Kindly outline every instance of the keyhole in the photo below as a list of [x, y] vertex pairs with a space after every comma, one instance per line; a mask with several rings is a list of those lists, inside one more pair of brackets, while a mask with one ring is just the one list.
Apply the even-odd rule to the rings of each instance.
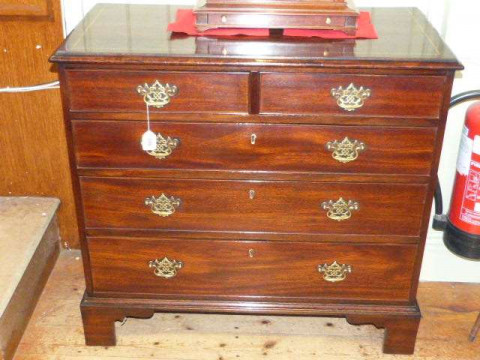
[[249, 193], [249, 198], [252, 200], [255, 198], [256, 194], [255, 190], [250, 190]]
[[255, 255], [255, 250], [253, 249], [249, 249], [248, 253], [250, 258], [253, 258]]
[[257, 136], [256, 134], [252, 134], [251, 137], [251, 144], [254, 145], [255, 145]]

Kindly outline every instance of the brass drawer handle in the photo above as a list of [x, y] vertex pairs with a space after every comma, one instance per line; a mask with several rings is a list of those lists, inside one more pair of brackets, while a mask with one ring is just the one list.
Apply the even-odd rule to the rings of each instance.
[[340, 199], [336, 201], [330, 200], [322, 203], [321, 206], [323, 210], [328, 210], [327, 215], [330, 219], [338, 221], [343, 221], [351, 218], [353, 211], [359, 210], [359, 203], [352, 200], [346, 201], [342, 198], [338, 198]]
[[177, 86], [168, 84], [161, 84], [157, 79], [152, 85], [146, 84], [137, 86], [137, 92], [144, 97], [144, 101], [148, 106], [152, 106], [158, 108], [162, 108], [170, 103], [171, 97], [177, 95], [178, 91]]
[[162, 259], [156, 259], [149, 262], [149, 268], [154, 268], [154, 275], [160, 277], [168, 279], [175, 277], [180, 269], [183, 268], [184, 265], [182, 261], [170, 260], [166, 257]]
[[362, 142], [355, 140], [351, 141], [347, 136], [341, 141], [335, 140], [327, 143], [326, 146], [327, 150], [332, 151], [332, 157], [336, 160], [342, 163], [346, 163], [354, 161], [358, 158], [360, 152], [366, 150], [366, 145]]
[[167, 217], [173, 214], [180, 205], [181, 203], [181, 199], [172, 197], [168, 198], [163, 192], [157, 199], [154, 195], [145, 199], [145, 205], [150, 207], [151, 211], [155, 214], [162, 217]]
[[318, 271], [323, 274], [323, 280], [330, 282], [340, 282], [345, 280], [348, 273], [352, 273], [352, 266], [345, 264], [340, 265], [335, 260], [330, 266], [326, 263], [322, 265], [318, 265]]
[[370, 89], [362, 87], [358, 88], [352, 83], [346, 88], [340, 87], [331, 89], [331, 94], [337, 101], [338, 106], [348, 112], [352, 112], [364, 106], [366, 99], [370, 97], [372, 92]]
[[154, 150], [146, 151], [149, 155], [161, 160], [166, 158], [172, 154], [173, 150], [175, 150], [180, 143], [180, 141], [178, 138], [164, 137], [161, 133], [157, 133], [156, 138], [156, 147]]

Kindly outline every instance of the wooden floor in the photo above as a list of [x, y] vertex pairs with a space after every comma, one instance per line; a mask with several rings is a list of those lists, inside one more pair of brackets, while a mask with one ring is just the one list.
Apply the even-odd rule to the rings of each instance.
[[383, 331], [370, 326], [350, 326], [343, 319], [323, 318], [301, 318], [262, 316], [241, 316], [174, 314], [157, 314], [150, 320], [129, 319], [123, 324], [117, 323], [118, 346], [110, 348], [84, 346], [84, 342], [79, 307], [84, 287], [80, 254], [75, 251], [63, 251], [41, 298], [17, 352], [15, 359], [127, 359], [200, 360], [273, 359], [277, 360], [340, 359], [349, 360], [364, 359], [480, 359], [480, 338], [474, 343], [468, 342], [468, 335], [480, 308], [480, 285], [437, 283], [422, 283], [419, 293], [419, 301], [424, 317], [421, 323], [415, 356], [390, 356], [381, 354]]

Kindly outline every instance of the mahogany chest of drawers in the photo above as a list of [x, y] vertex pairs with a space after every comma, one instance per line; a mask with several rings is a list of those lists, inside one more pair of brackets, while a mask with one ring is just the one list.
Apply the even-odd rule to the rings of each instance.
[[[114, 323], [128, 316], [148, 318], [156, 312], [188, 312], [301, 315], [346, 317], [351, 324], [373, 324], [386, 330], [384, 351], [390, 353], [413, 353], [420, 316], [416, 294], [454, 72], [462, 67], [417, 9], [372, 9], [372, 16], [379, 33], [379, 40], [337, 41], [279, 38], [195, 38], [168, 34], [166, 24], [175, 16], [176, 7], [129, 5], [97, 5], [51, 58], [59, 67], [72, 172], [81, 227], [82, 248], [87, 290], [81, 305], [86, 341], [90, 345], [115, 345]], [[147, 104], [157, 148], [144, 152], [139, 142], [147, 128]]]

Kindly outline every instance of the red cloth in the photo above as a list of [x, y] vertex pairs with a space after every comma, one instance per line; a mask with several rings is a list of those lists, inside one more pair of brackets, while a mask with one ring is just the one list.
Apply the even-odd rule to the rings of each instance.
[[[195, 16], [192, 10], [178, 10], [176, 16], [176, 22], [168, 24], [168, 30], [177, 33], [183, 33], [195, 36], [228, 36], [241, 35], [263, 37], [269, 36], [269, 28], [260, 29], [236, 28], [211, 29], [203, 32], [198, 31], [195, 26]], [[371, 22], [370, 13], [366, 12], [360, 12], [359, 20], [358, 22], [359, 26], [356, 35], [352, 36], [348, 35], [341, 31], [335, 30], [323, 30], [289, 29], [284, 29], [284, 36], [301, 37], [318, 37], [326, 39], [377, 39], [378, 37], [375, 27]]]

